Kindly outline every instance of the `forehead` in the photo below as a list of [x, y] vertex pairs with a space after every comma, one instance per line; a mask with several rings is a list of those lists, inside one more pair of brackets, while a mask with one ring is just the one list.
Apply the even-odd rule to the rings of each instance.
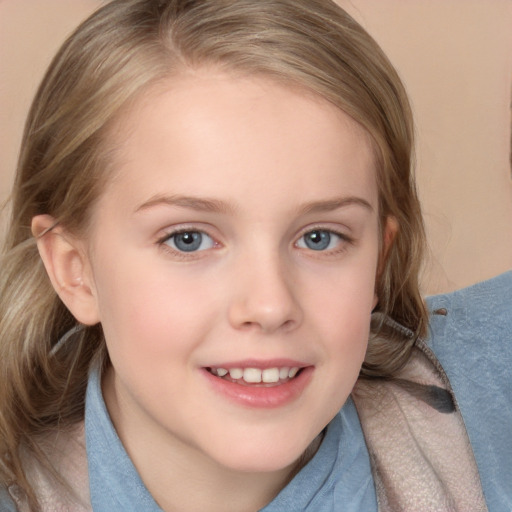
[[252, 198], [262, 189], [268, 196], [278, 194], [325, 195], [330, 188], [347, 187], [346, 194], [367, 194], [369, 202], [376, 202], [377, 198], [373, 145], [370, 137], [362, 127], [342, 111], [319, 96], [304, 89], [281, 84], [264, 77], [236, 77], [219, 72], [201, 70], [188, 72], [158, 84], [143, 94], [117, 121], [114, 132], [117, 145], [113, 167], [115, 171], [110, 188], [131, 189], [133, 194], [141, 198], [164, 192], [174, 192], [168, 188], [179, 187], [179, 193], [211, 196], [236, 194], [252, 188]]

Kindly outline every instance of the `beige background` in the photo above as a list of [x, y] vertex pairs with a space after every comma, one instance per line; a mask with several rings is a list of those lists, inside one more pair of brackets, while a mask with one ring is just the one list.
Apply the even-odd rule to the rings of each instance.
[[[410, 94], [416, 118], [418, 139], [417, 158], [417, 176], [428, 229], [431, 252], [424, 276], [424, 292], [429, 293], [452, 290], [495, 275], [512, 267], [512, 188], [510, 162], [510, 109], [512, 78], [512, 0], [339, 0], [340, 4], [359, 20], [379, 42], [399, 71]], [[36, 87], [52, 55], [72, 28], [99, 4], [99, 0], [0, 0], [0, 201], [8, 196], [25, 116]]]

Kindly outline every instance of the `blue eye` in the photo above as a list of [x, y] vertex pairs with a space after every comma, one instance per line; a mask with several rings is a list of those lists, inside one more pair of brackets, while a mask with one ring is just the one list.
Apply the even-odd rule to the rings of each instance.
[[173, 234], [163, 242], [176, 250], [182, 252], [193, 252], [200, 251], [212, 248], [214, 245], [213, 239], [208, 235], [199, 231], [184, 231]]
[[332, 249], [337, 246], [341, 239], [341, 236], [331, 231], [316, 229], [318, 230], [313, 230], [303, 235], [297, 243], [297, 246], [301, 248], [305, 248], [316, 251], [324, 251], [328, 249]]

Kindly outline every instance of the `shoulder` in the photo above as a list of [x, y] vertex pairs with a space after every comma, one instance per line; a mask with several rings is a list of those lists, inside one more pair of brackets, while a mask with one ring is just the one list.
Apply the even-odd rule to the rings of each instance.
[[448, 376], [465, 423], [478, 466], [487, 502], [490, 511], [512, 510], [512, 480], [509, 476], [512, 472], [512, 272], [508, 272], [492, 279], [455, 292], [428, 298], [427, 303], [430, 313], [428, 345], [432, 348]]
[[[88, 512], [92, 510], [89, 497], [88, 474], [83, 421], [68, 429], [53, 432], [38, 440], [38, 447], [42, 453], [46, 454], [46, 460], [42, 461], [27, 453], [23, 461], [25, 476], [37, 497], [41, 512], [48, 512], [60, 510], [70, 512]], [[8, 489], [0, 482], [0, 512], [29, 511], [29, 506], [26, 498], [16, 485], [12, 485]], [[48, 467], [52, 467], [55, 472], [49, 472]]]
[[486, 391], [507, 391], [512, 395], [510, 372], [512, 365], [512, 272], [508, 272], [489, 280], [448, 294], [429, 297], [426, 302], [430, 313], [428, 343], [445, 368], [451, 379], [459, 375], [464, 376], [469, 383], [469, 376], [474, 385], [485, 382]]
[[[512, 270], [494, 278], [451, 293], [434, 296], [427, 298], [427, 304], [431, 313], [431, 331], [433, 336], [437, 335], [440, 327], [442, 331], [449, 329], [453, 333], [470, 331], [474, 334], [484, 334], [494, 337], [494, 333], [498, 333], [502, 330], [510, 330], [512, 326]], [[441, 323], [437, 320], [444, 314], [445, 318]], [[435, 343], [435, 338], [431, 341]]]

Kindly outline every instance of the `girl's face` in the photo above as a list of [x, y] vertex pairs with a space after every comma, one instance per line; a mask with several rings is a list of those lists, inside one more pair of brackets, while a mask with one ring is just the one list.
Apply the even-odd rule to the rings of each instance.
[[378, 195], [370, 139], [359, 125], [323, 99], [259, 78], [234, 78], [227, 75], [195, 72], [181, 77], [143, 97], [120, 123], [115, 135], [122, 141], [117, 153], [116, 173], [95, 208], [87, 248], [89, 281], [98, 321], [102, 322], [112, 366], [103, 383], [105, 400], [117, 430], [136, 466], [166, 460], [194, 461], [238, 471], [273, 472], [289, 468], [341, 408], [356, 381], [367, 345], [371, 309], [376, 305], [375, 278], [379, 255]]

